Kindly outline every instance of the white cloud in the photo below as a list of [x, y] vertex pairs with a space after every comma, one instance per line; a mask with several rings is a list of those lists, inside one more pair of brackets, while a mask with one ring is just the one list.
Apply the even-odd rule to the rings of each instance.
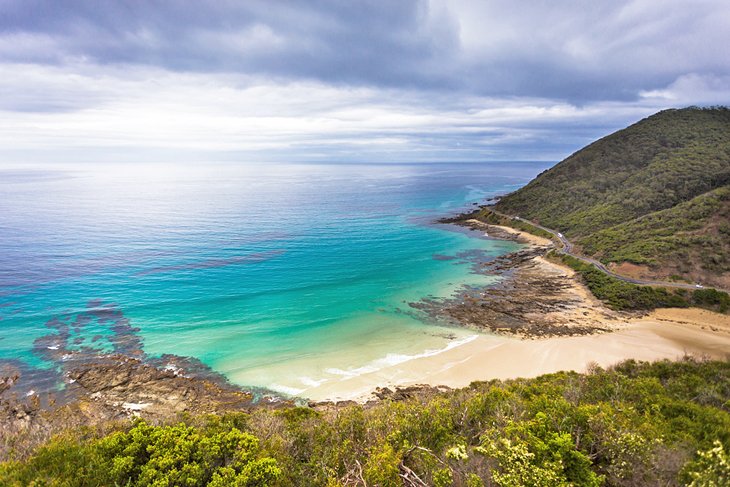
[[[7, 93], [28, 92], [43, 96], [46, 101], [65, 100], [70, 109], [53, 111], [18, 110], [11, 106], [0, 112], [0, 159], [17, 162], [18, 154], [50, 161], [60, 153], [98, 160], [141, 157], [144, 153], [164, 157], [164, 152], [192, 160], [214, 160], [219, 158], [305, 160], [320, 157], [329, 148], [336, 149], [333, 156], [369, 160], [392, 157], [398, 160], [421, 159], [428, 150], [432, 159], [452, 159], [454, 147], [459, 147], [459, 157], [474, 160], [534, 157], [535, 145], [542, 147], [541, 159], [555, 159], [564, 155], [565, 134], [558, 145], [553, 138], [563, 130], [589, 124], [599, 136], [606, 127], [620, 126], [628, 119], [646, 115], [654, 109], [652, 105], [596, 104], [580, 107], [563, 102], [531, 98], [505, 99], [473, 96], [433, 97], [419, 90], [335, 86], [311, 81], [274, 81], [265, 78], [171, 72], [163, 69], [130, 66], [125, 69], [110, 70], [103, 66], [84, 65], [70, 71], [41, 65], [2, 65], [0, 69], [14, 74], [0, 81], [0, 90]], [[604, 122], [597, 127], [594, 120], [600, 116]]]
[[642, 91], [641, 95], [643, 99], [669, 102], [677, 105], [698, 104], [708, 105], [717, 104], [727, 104], [730, 99], [730, 76], [703, 75], [695, 73], [690, 73], [679, 77], [665, 89]]

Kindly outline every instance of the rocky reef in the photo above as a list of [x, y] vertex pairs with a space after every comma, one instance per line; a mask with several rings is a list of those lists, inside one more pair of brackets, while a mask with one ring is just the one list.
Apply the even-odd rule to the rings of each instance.
[[46, 324], [50, 332], [35, 341], [34, 352], [49, 366], [42, 368], [29, 366], [21, 361], [6, 361], [0, 364], [0, 458], [22, 454], [59, 431], [82, 426], [92, 428], [118, 420], [139, 417], [154, 423], [168, 422], [183, 414], [202, 414], [247, 410], [253, 407], [279, 407], [292, 402], [264, 391], [242, 390], [195, 358], [170, 355], [151, 357], [144, 352], [138, 331], [115, 305], [93, 300], [84, 312], [69, 316], [58, 316]]
[[589, 293], [572, 270], [548, 261], [545, 257], [552, 245], [537, 245], [534, 240], [525, 234], [475, 220], [468, 214], [439, 221], [464, 226], [485, 232], [489, 238], [506, 239], [528, 244], [525, 248], [489, 261], [475, 259], [473, 265], [474, 271], [500, 277], [494, 284], [482, 287], [464, 287], [449, 299], [427, 298], [409, 304], [414, 309], [424, 313], [434, 320], [522, 338], [543, 338], [559, 336], [576, 336], [611, 331], [615, 328], [618, 315], [605, 307]]

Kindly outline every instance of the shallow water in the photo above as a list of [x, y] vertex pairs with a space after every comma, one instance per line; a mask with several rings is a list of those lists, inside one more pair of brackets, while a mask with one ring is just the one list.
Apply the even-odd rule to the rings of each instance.
[[[515, 190], [550, 165], [546, 163], [492, 163], [488, 164], [390, 165], [321, 165], [211, 164], [203, 166], [160, 164], [0, 167], [0, 359], [20, 360], [26, 367], [52, 367], [43, 352], [51, 341], [33, 341], [56, 332], [45, 324], [57, 316], [72, 322], [76, 314], [113, 303], [142, 339], [144, 352], [153, 356], [167, 353], [196, 357], [237, 383], [297, 394], [313, 385], [433, 353], [469, 339], [473, 332], [427, 323], [406, 304], [430, 295], [447, 297], [461, 286], [489, 283], [492, 277], [472, 273], [468, 259], [448, 258], [477, 251], [486, 259], [515, 249], [517, 244], [480, 238], [431, 222], [440, 216], [451, 214], [487, 197]], [[113, 349], [113, 322], [102, 319], [68, 327], [75, 347], [92, 346], [105, 350]]]

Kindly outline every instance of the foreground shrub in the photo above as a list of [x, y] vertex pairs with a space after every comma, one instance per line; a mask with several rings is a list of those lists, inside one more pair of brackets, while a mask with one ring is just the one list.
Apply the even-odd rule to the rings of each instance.
[[190, 487], [207, 485], [212, 487], [235, 486], [268, 486], [281, 476], [281, 471], [272, 458], [259, 458], [258, 438], [234, 428], [224, 432], [207, 434], [203, 431], [183, 424], [158, 427], [139, 421], [128, 432], [116, 432], [104, 438], [85, 444], [72, 441], [64, 437], [58, 438], [39, 450], [36, 456], [25, 464], [5, 464], [0, 471], [0, 476], [9, 485], [40, 485], [57, 486], [90, 485], [151, 486], [159, 487], [168, 486]]
[[99, 439], [87, 431], [70, 431], [58, 437], [23, 461], [0, 464], [0, 486], [325, 486], [329, 487], [364, 486], [542, 486], [728, 485], [727, 469], [730, 446], [730, 362], [685, 360], [677, 362], [663, 361], [648, 364], [629, 360], [608, 370], [595, 367], [588, 373], [561, 372], [530, 379], [476, 383], [467, 388], [445, 392], [423, 391], [401, 401], [319, 408], [288, 408], [187, 418], [183, 424], [154, 426], [139, 421]]
[[715, 441], [712, 448], [708, 450], [698, 452], [698, 458], [694, 461], [688, 464], [683, 473], [686, 479], [689, 480], [689, 487], [718, 487], [730, 485], [730, 455], [719, 441]]

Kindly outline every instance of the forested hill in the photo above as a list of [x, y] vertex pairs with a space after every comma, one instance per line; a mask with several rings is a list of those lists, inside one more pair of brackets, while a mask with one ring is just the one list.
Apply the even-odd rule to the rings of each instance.
[[495, 209], [505, 213], [525, 217], [566, 234], [586, 253], [641, 277], [680, 278], [730, 288], [730, 108], [692, 108], [662, 111], [591, 144], [543, 173], [523, 188], [503, 198]]

